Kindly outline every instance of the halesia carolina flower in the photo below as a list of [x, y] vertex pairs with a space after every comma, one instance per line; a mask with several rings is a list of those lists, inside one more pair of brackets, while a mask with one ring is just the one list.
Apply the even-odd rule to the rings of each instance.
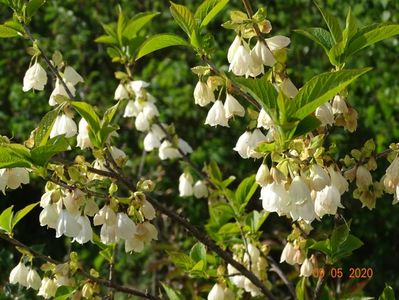
[[46, 72], [38, 62], [35, 62], [27, 71], [25, 74], [23, 81], [23, 91], [26, 92], [32, 89], [42, 91], [47, 82], [47, 76]]
[[99, 212], [99, 208], [95, 201], [91, 198], [87, 198], [85, 203], [84, 210], [84, 215], [86, 215], [92, 217], [97, 213]]
[[76, 71], [73, 67], [69, 66], [67, 66], [64, 71], [64, 77], [65, 81], [73, 85], [73, 86], [80, 82], [83, 83], [84, 81], [84, 80], [80, 74], [76, 72]]
[[207, 83], [200, 81], [199, 80], [194, 90], [194, 96], [195, 104], [199, 105], [199, 106], [203, 107], [209, 104], [210, 103], [215, 101], [215, 98], [214, 93], [212, 89]]
[[226, 117], [224, 107], [222, 101], [218, 100], [213, 104], [213, 105], [209, 111], [205, 121], [206, 126], [207, 125], [214, 126], [221, 125], [219, 126], [229, 127], [228, 123], [228, 119]]
[[21, 285], [26, 287], [28, 286], [27, 279], [29, 268], [25, 266], [22, 262], [19, 262], [17, 266], [12, 269], [9, 276], [9, 282], [12, 284], [21, 284]]
[[58, 238], [62, 236], [63, 235], [70, 237], [76, 237], [78, 236], [80, 231], [81, 231], [81, 226], [76, 220], [74, 216], [70, 214], [67, 210], [63, 209], [60, 213], [58, 218], [56, 230], [56, 238]]
[[75, 241], [79, 243], [79, 244], [83, 244], [88, 242], [92, 240], [93, 236], [93, 233], [90, 221], [88, 217], [86, 216], [80, 216], [77, 218], [77, 222], [81, 227], [81, 229], [77, 236], [72, 240]]
[[137, 225], [137, 227], [136, 234], [130, 239], [125, 241], [125, 251], [128, 252], [134, 251], [137, 252], [141, 252], [144, 248], [144, 244], [158, 239], [158, 234], [157, 230], [154, 225], [148, 222], [144, 222]]
[[253, 59], [250, 53], [250, 51], [247, 45], [240, 45], [235, 52], [229, 67], [229, 71], [232, 71], [235, 75], [239, 76], [243, 76], [247, 74], [250, 70], [249, 71], [249, 67], [252, 67], [254, 64]]
[[150, 129], [150, 125], [149, 120], [142, 111], [137, 116], [135, 122], [135, 126], [138, 131], [145, 132], [149, 130]]
[[129, 99], [129, 95], [127, 90], [124, 84], [120, 83], [115, 91], [114, 95], [114, 99], [117, 100]]
[[80, 147], [82, 150], [88, 148], [92, 148], [93, 146], [90, 140], [89, 135], [89, 126], [87, 122], [83, 117], [79, 122], [79, 132], [77, 138], [77, 147]]
[[57, 210], [57, 205], [55, 204], [50, 204], [46, 206], [45, 206], [39, 216], [39, 221], [41, 226], [48, 226], [49, 228], [56, 229], [59, 216], [59, 214]]
[[339, 95], [336, 95], [333, 100], [332, 105], [332, 112], [335, 114], [345, 114], [348, 112], [348, 108], [346, 102], [345, 103], [345, 98]]
[[149, 131], [145, 137], [143, 142], [145, 151], [149, 152], [155, 149], [160, 147], [161, 143], [158, 137], [151, 131]]
[[94, 217], [93, 222], [95, 226], [101, 225], [107, 223], [105, 224], [111, 225], [115, 225], [116, 223], [116, 215], [114, 211], [108, 205], [104, 205]]
[[109, 225], [111, 224], [104, 223], [101, 228], [100, 233], [100, 238], [101, 242], [107, 245], [114, 243], [118, 241], [118, 238], [116, 234], [116, 226], [115, 224]]
[[133, 117], [137, 116], [140, 112], [136, 106], [134, 101], [133, 100], [129, 100], [127, 105], [126, 105], [123, 117], [125, 118], [132, 117]]
[[228, 62], [231, 63], [233, 61], [235, 54], [241, 44], [241, 38], [237, 35], [233, 41], [233, 42], [229, 48], [228, 51], [228, 56], [227, 54]]
[[290, 213], [293, 220], [295, 221], [299, 219], [305, 220], [307, 222], [312, 222], [316, 217], [314, 210], [314, 206], [313, 201], [311, 197], [310, 191], [306, 183], [300, 175], [296, 175], [293, 180], [288, 191], [291, 203]]
[[29, 268], [29, 270], [27, 274], [27, 287], [32, 289], [37, 290], [41, 287], [41, 279], [39, 275], [35, 269]]
[[322, 190], [325, 186], [330, 184], [330, 178], [326, 170], [322, 167], [316, 164], [313, 164], [310, 169], [310, 186], [313, 190], [318, 191]]
[[251, 52], [252, 54], [253, 52], [253, 58], [255, 55], [255, 61], [258, 63], [264, 64], [264, 65], [272, 67], [276, 62], [276, 61], [272, 53], [268, 47], [265, 43], [258, 40]]
[[274, 127], [274, 123], [271, 118], [269, 114], [262, 108], [259, 114], [257, 121], [257, 128], [261, 128], [262, 127], [266, 129], [270, 129], [273, 125]]
[[333, 166], [330, 166], [328, 169], [329, 174], [331, 179], [331, 185], [334, 185], [339, 191], [341, 195], [349, 189], [349, 184], [347, 180], [345, 178], [339, 171], [335, 171]]
[[15, 168], [8, 168], [0, 169], [0, 189], [5, 195], [5, 192], [6, 188], [15, 189], [19, 188], [22, 184], [28, 184], [30, 179], [29, 178], [29, 171], [24, 168], [17, 167]]
[[295, 249], [292, 243], [288, 242], [287, 243], [284, 248], [281, 255], [280, 262], [281, 263], [285, 261], [286, 262], [289, 264], [294, 265], [295, 263], [294, 261]]
[[200, 198], [204, 198], [208, 197], [208, 189], [203, 181], [199, 180], [194, 184], [193, 188], [193, 192], [194, 196], [198, 199]]
[[359, 166], [357, 169], [356, 174], [356, 185], [359, 187], [364, 187], [366, 188], [373, 183], [372, 177], [370, 171], [363, 166]]
[[385, 176], [383, 182], [385, 187], [388, 192], [393, 193], [395, 189], [399, 184], [399, 156], [397, 156], [386, 170]]
[[262, 142], [266, 141], [266, 137], [259, 129], [255, 129], [252, 133], [250, 138], [249, 141], [249, 149], [248, 147], [249, 154], [248, 152], [249, 157], [256, 158], [260, 158], [264, 155], [261, 153], [256, 152], [256, 147]]
[[184, 172], [179, 178], [179, 196], [181, 197], [185, 197], [192, 196], [193, 194], [193, 180], [192, 176], [188, 173]]
[[55, 281], [55, 279], [51, 279], [47, 277], [44, 277], [41, 282], [41, 285], [38, 294], [38, 296], [41, 296], [45, 298], [45, 299], [49, 299], [55, 296], [56, 292], [58, 287]]
[[321, 218], [326, 214], [330, 214], [332, 215], [336, 214], [337, 210], [338, 207], [343, 208], [342, 204], [340, 203], [341, 199], [341, 195], [336, 187], [331, 185], [332, 186], [325, 186], [321, 191], [317, 192], [315, 202], [315, 212], [318, 217]]
[[140, 98], [144, 98], [146, 94], [145, 90], [149, 85], [150, 84], [146, 82], [141, 80], [137, 80], [135, 81], [131, 81], [130, 84], [131, 89], [132, 89], [136, 96], [136, 99]]
[[273, 37], [265, 39], [266, 42], [270, 50], [273, 51], [285, 48], [290, 44], [290, 39], [287, 37], [278, 35]]
[[310, 259], [306, 258], [303, 263], [300, 269], [300, 276], [305, 277], [310, 277], [312, 275], [313, 271], [313, 265]]
[[247, 71], [245, 74], [246, 78], [251, 77], [256, 77], [259, 75], [264, 73], [264, 66], [260, 61], [259, 63], [258, 58], [256, 55], [253, 51], [250, 51], [251, 61], [250, 59], [249, 64], [247, 67]]
[[207, 300], [224, 300], [224, 291], [223, 287], [219, 284], [215, 284], [210, 291], [207, 297]]
[[143, 107], [143, 111], [142, 111], [147, 120], [151, 120], [153, 118], [157, 116], [159, 116], [159, 112], [157, 108], [154, 103], [147, 101]]
[[120, 166], [124, 164], [127, 158], [126, 154], [120, 149], [114, 146], [109, 147], [110, 153], [114, 161]]
[[252, 134], [251, 132], [247, 131], [240, 136], [237, 142], [235, 148], [234, 146], [233, 150], [238, 152], [241, 157], [245, 159], [250, 157], [250, 141]]
[[178, 142], [178, 146], [179, 148], [183, 153], [185, 155], [189, 153], [192, 153], [193, 151], [192, 147], [184, 140], [180, 138], [179, 138]]
[[[244, 283], [245, 277], [242, 275], [236, 275], [232, 276], [230, 275], [236, 274], [240, 274], [240, 272], [231, 265], [229, 263], [227, 266], [227, 271], [230, 276], [229, 277], [231, 282], [236, 286], [240, 288], [244, 288]], [[236, 257], [233, 258], [237, 259]]]
[[281, 84], [280, 83], [280, 88], [283, 93], [288, 97], [293, 98], [298, 94], [298, 90], [296, 87], [289, 78], [285, 78]]
[[235, 115], [242, 117], [245, 115], [245, 110], [243, 106], [238, 102], [236, 98], [231, 95], [232, 94], [227, 93], [225, 103], [224, 102], [225, 117], [229, 119]]
[[117, 216], [117, 221], [116, 234], [117, 238], [123, 239], [125, 240], [129, 239], [133, 237], [136, 231], [136, 226], [132, 219], [130, 219], [128, 215], [124, 213], [118, 213]]
[[[70, 98], [64, 86], [60, 81], [61, 80], [57, 79], [55, 85], [55, 87], [53, 91], [50, 96], [49, 101], [49, 105], [52, 106], [56, 106], [57, 104], [57, 100], [56, 102], [55, 96], [59, 95], [67, 98]], [[76, 90], [74, 86], [70, 83], [69, 82], [65, 82], [66, 85], [69, 91], [72, 95], [73, 96], [75, 96]]]
[[169, 141], [165, 140], [165, 142], [164, 140], [159, 148], [159, 156], [161, 160], [172, 159], [179, 158], [183, 156], [181, 154]]
[[269, 212], [277, 212], [280, 216], [289, 213], [289, 207], [290, 203], [288, 194], [283, 185], [276, 182], [272, 182], [272, 183], [267, 185], [261, 189], [261, 197], [263, 209]]
[[156, 212], [154, 208], [151, 203], [146, 200], [144, 200], [144, 202], [140, 209], [140, 210], [143, 215], [147, 220], [151, 220], [155, 218], [156, 214]]
[[256, 174], [256, 175], [255, 179], [258, 184], [263, 187], [267, 185], [269, 182], [270, 176], [270, 172], [268, 166], [265, 164], [261, 164]]
[[321, 123], [322, 126], [332, 125], [334, 123], [334, 119], [332, 107], [331, 106], [328, 102], [318, 107], [315, 112], [315, 116], [318, 118]]
[[52, 138], [59, 135], [65, 135], [66, 138], [72, 137], [77, 134], [77, 126], [73, 119], [65, 114], [58, 115], [53, 125], [52, 129], [50, 133], [50, 138]]

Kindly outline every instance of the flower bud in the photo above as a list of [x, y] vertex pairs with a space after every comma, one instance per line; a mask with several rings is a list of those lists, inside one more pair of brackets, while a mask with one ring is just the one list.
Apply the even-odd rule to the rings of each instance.
[[266, 186], [270, 181], [270, 173], [268, 168], [266, 164], [263, 163], [259, 168], [256, 174], [256, 175], [255, 179], [258, 184], [263, 187], [264, 186]]
[[80, 147], [82, 150], [88, 148], [92, 148], [93, 146], [90, 140], [89, 135], [89, 126], [87, 122], [84, 118], [82, 118], [79, 123], [78, 128], [79, 126], [79, 132], [77, 138], [77, 147]]
[[180, 197], [187, 197], [193, 195], [193, 186], [192, 188], [193, 180], [191, 174], [184, 172], [179, 178], [179, 193]]

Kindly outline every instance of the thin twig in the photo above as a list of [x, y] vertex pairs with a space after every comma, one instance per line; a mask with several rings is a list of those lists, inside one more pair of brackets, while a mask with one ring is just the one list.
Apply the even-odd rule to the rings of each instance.
[[284, 273], [280, 268], [278, 265], [278, 263], [270, 256], [267, 257], [267, 258], [270, 263], [271, 267], [270, 270], [275, 272], [277, 274], [287, 287], [293, 298], [295, 300], [297, 299], [295, 289], [293, 283], [290, 281], [288, 279]]

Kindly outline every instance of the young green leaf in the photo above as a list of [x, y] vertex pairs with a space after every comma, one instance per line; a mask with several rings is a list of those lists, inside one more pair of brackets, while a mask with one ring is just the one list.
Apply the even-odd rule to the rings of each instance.
[[301, 29], [293, 30], [296, 32], [307, 37], [315, 42], [321, 46], [325, 51], [328, 55], [329, 50], [333, 47], [334, 43], [334, 41], [330, 33], [326, 30], [322, 28], [309, 28], [305, 29]]
[[206, 260], [206, 249], [204, 245], [202, 243], [198, 242], [192, 248], [190, 252], [190, 256], [193, 261], [197, 262], [203, 260], [207, 261]]
[[31, 165], [29, 158], [30, 156], [29, 150], [26, 149], [26, 155], [23, 155], [20, 150], [12, 148], [7, 144], [0, 146], [0, 169], [3, 168], [25, 167], [29, 168]]
[[234, 195], [234, 204], [239, 212], [241, 212], [245, 207], [256, 191], [258, 186], [256, 182], [255, 181], [255, 175], [252, 175], [252, 176], [245, 178], [239, 185]]
[[319, 119], [318, 120], [315, 116], [309, 115], [300, 121], [295, 130], [293, 137], [297, 137], [303, 135], [316, 129], [320, 127], [321, 123]]
[[183, 300], [183, 298], [180, 292], [174, 289], [166, 284], [161, 282], [162, 285], [166, 293], [169, 300]]
[[94, 132], [98, 132], [100, 129], [100, 120], [94, 109], [95, 108], [88, 103], [80, 101], [71, 101], [70, 104], [74, 107], [81, 117], [85, 119], [90, 126], [91, 128]]
[[196, 30], [196, 26], [194, 17], [192, 13], [189, 9], [188, 7], [171, 2], [170, 10], [173, 17], [177, 23], [183, 30], [187, 35], [187, 36], [191, 38], [192, 33]]
[[50, 134], [52, 128], [56, 118], [58, 115], [61, 107], [57, 107], [57, 108], [45, 114], [45, 115], [41, 120], [38, 126], [34, 135], [34, 142], [35, 146], [39, 146], [44, 145], [46, 144]]
[[57, 154], [68, 150], [70, 146], [67, 140], [64, 136], [58, 136], [54, 138], [48, 141], [49, 142], [45, 145], [39, 146], [31, 150], [31, 160], [36, 164], [42, 166], [46, 165], [51, 158], [55, 155]]
[[246, 226], [247, 224], [253, 234], [257, 233], [269, 215], [270, 213], [263, 210], [260, 212], [259, 212], [255, 210], [250, 213], [247, 216], [245, 220]]
[[19, 36], [18, 31], [17, 31], [14, 29], [4, 25], [0, 25], [0, 38], [9, 38]]
[[47, 0], [30, 0], [26, 7], [27, 16], [30, 18], [34, 15], [37, 11], [46, 1]]
[[126, 26], [123, 32], [123, 36], [130, 40], [130, 39], [134, 38], [141, 29], [152, 20], [155, 16], [159, 15], [159, 13], [157, 12], [145, 12], [137, 14], [135, 16], [128, 21]]
[[340, 26], [339, 22], [337, 18], [326, 11], [327, 10], [322, 9], [320, 5], [319, 5], [315, 2], [316, 5], [322, 15], [327, 26], [330, 32], [335, 43], [337, 43], [342, 40], [342, 30]]
[[12, 223], [13, 213], [12, 208], [13, 210], [13, 205], [3, 211], [0, 216], [0, 229], [5, 231], [7, 232], [11, 232], [12, 230]]
[[12, 219], [12, 222], [11, 227], [14, 228], [19, 221], [23, 218], [39, 204], [41, 202], [37, 202], [28, 205], [22, 209], [16, 212], [16, 213]]
[[304, 119], [306, 116], [315, 111], [317, 107], [323, 104], [333, 97], [360, 76], [371, 70], [370, 68], [344, 70], [333, 72], [329, 72], [318, 75], [309, 80], [299, 91], [297, 95], [293, 100], [295, 103], [296, 111], [289, 115], [300, 120]]
[[188, 43], [182, 38], [176, 35], [172, 34], [158, 34], [152, 36], [145, 41], [141, 46], [138, 52], [136, 57], [136, 61], [144, 56], [161, 49], [172, 46], [188, 46]]
[[394, 290], [393, 290], [391, 286], [387, 285], [386, 285], [382, 293], [378, 299], [379, 300], [395, 300]]
[[222, 9], [226, 6], [229, 1], [230, 0], [205, 0], [198, 8], [195, 13], [194, 16], [195, 19], [198, 20], [199, 27], [202, 28], [204, 27], [211, 22]]

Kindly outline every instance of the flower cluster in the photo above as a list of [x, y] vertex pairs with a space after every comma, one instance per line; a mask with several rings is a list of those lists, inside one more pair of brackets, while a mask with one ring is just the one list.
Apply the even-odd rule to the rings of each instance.
[[29, 182], [29, 171], [25, 168], [21, 168], [18, 167], [14, 168], [6, 168], [0, 169], [0, 189], [5, 195], [5, 191], [7, 188], [11, 189], [15, 189], [19, 188], [22, 184], [28, 184]]
[[206, 198], [208, 195], [208, 189], [204, 181], [200, 180], [196, 181], [194, 185], [193, 179], [190, 173], [188, 172], [184, 172], [179, 178], [179, 193], [180, 197], [188, 197], [194, 195], [194, 197], [198, 199], [201, 198]]
[[312, 262], [314, 259], [314, 255], [310, 258], [306, 258], [305, 253], [300, 249], [298, 245], [295, 246], [292, 242], [287, 242], [282, 252], [280, 260], [280, 263], [285, 262], [291, 265], [301, 265], [300, 270], [300, 276], [306, 277], [310, 277], [312, 275], [314, 267]]
[[20, 262], [19, 262], [17, 266], [13, 268], [9, 276], [9, 282], [12, 284], [19, 284], [27, 288], [31, 288], [37, 290], [41, 287], [41, 279], [37, 271], [30, 267], [27, 267], [24, 263]]

